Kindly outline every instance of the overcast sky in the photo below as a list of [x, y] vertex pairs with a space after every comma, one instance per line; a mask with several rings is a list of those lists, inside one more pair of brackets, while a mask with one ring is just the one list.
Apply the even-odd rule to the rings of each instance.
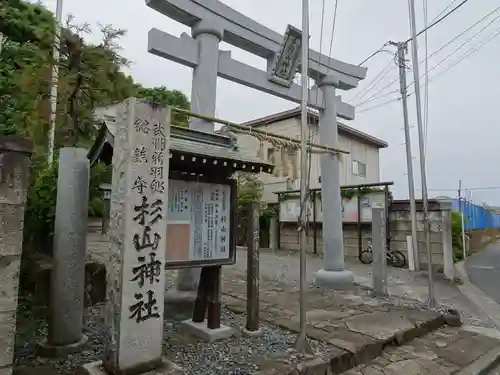
[[[435, 76], [490, 35], [500, 30], [500, 17], [474, 39], [430, 72], [429, 101], [429, 119], [427, 137], [427, 179], [431, 197], [442, 195], [455, 196], [459, 178], [466, 188], [500, 186], [500, 122], [497, 115], [500, 102], [500, 36], [434, 80]], [[189, 29], [148, 8], [143, 0], [64, 0], [64, 13], [74, 13], [78, 22], [101, 23], [127, 29], [129, 34], [121, 41], [124, 56], [133, 61], [130, 72], [137, 81], [147, 86], [163, 85], [190, 95], [192, 74], [190, 69], [147, 53], [147, 33], [150, 28], [155, 27], [177, 36]], [[338, 12], [331, 56], [349, 63], [358, 64], [388, 40], [400, 41], [409, 38], [409, 26], [407, 0], [338, 0]], [[386, 141], [390, 147], [381, 151], [381, 180], [395, 182], [394, 191], [397, 198], [408, 197], [401, 101], [397, 101], [371, 109], [398, 96], [393, 93], [359, 106], [355, 120], [346, 123]], [[224, 119], [241, 122], [293, 107], [292, 103], [219, 79], [217, 103], [217, 116]], [[301, 0], [223, 0], [228, 5], [283, 34], [288, 23], [301, 28]], [[437, 50], [499, 5], [497, 0], [470, 0], [461, 9], [428, 32], [429, 55]], [[368, 75], [357, 89], [340, 93], [346, 101], [360, 92], [364, 92], [368, 83], [387, 66], [392, 56], [387, 53], [381, 53], [366, 63]], [[429, 59], [429, 68], [433, 67], [500, 14], [499, 11]], [[311, 0], [311, 47], [319, 51], [322, 0]], [[420, 179], [414, 95], [409, 100], [416, 187], [420, 187]], [[398, 89], [398, 82], [376, 93], [398, 76], [394, 63], [384, 78], [361, 99], [366, 100]], [[329, 50], [335, 0], [326, 0], [322, 51], [327, 54]], [[500, 189], [492, 190], [473, 190], [472, 201], [500, 205]], [[234, 58], [261, 68], [266, 68], [263, 60], [223, 43], [221, 49], [232, 49]], [[431, 22], [453, 0], [429, 0], [428, 18]], [[417, 1], [418, 30], [423, 28], [424, 22], [422, 1]], [[418, 38], [420, 61], [425, 57], [424, 36]], [[56, 0], [42, 0], [44, 4], [54, 11]], [[98, 42], [99, 34], [95, 33], [90, 39]], [[412, 72], [408, 72], [408, 83], [412, 82]], [[424, 63], [419, 68], [424, 73]], [[359, 95], [353, 103], [359, 102]]]

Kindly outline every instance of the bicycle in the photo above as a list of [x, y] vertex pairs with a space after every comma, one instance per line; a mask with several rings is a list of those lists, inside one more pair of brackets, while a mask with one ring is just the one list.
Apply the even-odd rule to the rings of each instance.
[[[387, 264], [391, 265], [398, 268], [403, 268], [406, 264], [406, 258], [402, 252], [397, 250], [392, 250], [388, 249], [386, 253], [386, 258]], [[360, 262], [364, 264], [372, 264], [373, 260], [372, 241], [370, 237], [368, 240], [368, 245], [367, 249], [361, 252], [359, 256]], [[390, 243], [390, 240], [387, 242]]]

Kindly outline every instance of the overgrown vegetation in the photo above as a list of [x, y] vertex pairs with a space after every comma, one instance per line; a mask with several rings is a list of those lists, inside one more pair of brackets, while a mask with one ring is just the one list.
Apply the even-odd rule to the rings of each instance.
[[463, 253], [462, 232], [462, 226], [461, 222], [462, 218], [462, 214], [460, 212], [452, 211], [451, 216], [452, 245], [454, 261], [456, 262], [462, 260], [463, 260]]
[[[131, 96], [141, 97], [158, 104], [168, 104], [189, 110], [190, 104], [186, 96], [179, 91], [172, 91], [163, 86], [152, 88], [144, 88], [121, 70], [130, 63], [122, 54], [118, 40], [126, 34], [126, 30], [114, 28], [110, 25], [97, 25], [101, 36], [101, 42], [97, 44], [86, 43], [85, 38], [90, 32], [90, 24], [76, 24], [72, 15], [68, 16], [62, 28], [61, 39], [56, 42], [60, 53], [58, 88], [58, 102], [56, 110], [55, 161], [52, 166], [47, 166], [47, 150], [51, 108], [50, 103], [50, 91], [53, 60], [52, 51], [55, 39], [55, 16], [42, 5], [22, 0], [7, 0], [0, 3], [0, 31], [5, 37], [0, 57], [0, 135], [20, 135], [32, 141], [33, 151], [30, 186], [28, 191], [25, 224], [29, 242], [41, 246], [51, 246], [57, 189], [57, 150], [62, 146], [90, 148], [98, 129], [93, 118], [93, 111], [96, 107], [121, 101]], [[102, 203], [98, 189], [100, 183], [110, 181], [109, 171], [101, 165], [92, 167], [90, 184], [89, 215], [96, 216], [102, 215]], [[173, 118], [177, 125], [187, 124], [187, 119], [183, 115]]]

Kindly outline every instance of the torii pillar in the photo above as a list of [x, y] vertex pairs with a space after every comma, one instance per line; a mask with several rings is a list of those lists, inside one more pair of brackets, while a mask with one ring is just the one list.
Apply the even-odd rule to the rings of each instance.
[[[216, 108], [217, 77], [219, 57], [219, 44], [223, 37], [223, 28], [215, 23], [211, 23], [205, 20], [200, 20], [192, 29], [192, 36], [198, 44], [198, 64], [193, 70], [193, 75], [191, 97], [191, 108], [192, 112], [208, 116], [214, 117]], [[195, 300], [201, 272], [201, 268], [189, 268], [178, 271], [176, 290], [168, 291], [165, 299], [184, 300], [189, 304]], [[208, 133], [214, 133], [214, 123], [199, 119], [192, 119], [189, 124], [189, 128]]]
[[[323, 286], [337, 288], [347, 288], [353, 285], [354, 279], [353, 273], [345, 269], [341, 202], [340, 179], [340, 161], [337, 154], [325, 153], [320, 156], [322, 202], [323, 212], [323, 226], [324, 268], [316, 272], [316, 283]], [[319, 135], [320, 141], [323, 145], [334, 148], [339, 148], [336, 104], [335, 95], [336, 88], [340, 84], [334, 74], [328, 74], [317, 84], [323, 92], [325, 107], [320, 113], [319, 126]]]

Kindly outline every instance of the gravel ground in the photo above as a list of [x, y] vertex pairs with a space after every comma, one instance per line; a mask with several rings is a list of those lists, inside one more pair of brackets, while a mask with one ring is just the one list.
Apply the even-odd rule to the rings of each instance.
[[[164, 346], [163, 350], [166, 357], [180, 367], [186, 375], [202, 374], [233, 375], [249, 375], [266, 368], [274, 367], [277, 363], [284, 364], [291, 364], [304, 359], [293, 350], [296, 334], [273, 325], [266, 324], [262, 326], [262, 335], [255, 337], [251, 337], [241, 334], [240, 329], [245, 323], [245, 317], [223, 308], [222, 315], [222, 323], [235, 328], [236, 334], [231, 339], [212, 343], [207, 343], [179, 333], [179, 321], [169, 319], [165, 320]], [[15, 367], [35, 367], [49, 364], [55, 367], [59, 374], [69, 375], [75, 369], [84, 364], [101, 359], [103, 354], [105, 333], [102, 312], [102, 304], [87, 309], [85, 333], [89, 338], [89, 343], [86, 348], [79, 353], [56, 359], [39, 358], [36, 354], [36, 344], [46, 337], [46, 329], [41, 329], [24, 343], [16, 349], [15, 358]], [[319, 341], [309, 340], [315, 352], [340, 351], [336, 348]]]

